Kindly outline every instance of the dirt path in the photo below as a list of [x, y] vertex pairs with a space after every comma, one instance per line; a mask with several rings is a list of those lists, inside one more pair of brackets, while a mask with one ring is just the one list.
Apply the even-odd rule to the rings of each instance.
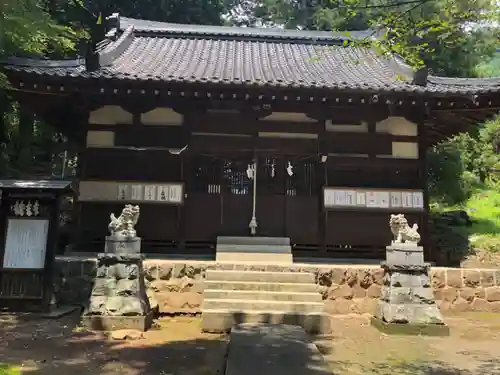
[[447, 321], [451, 329], [450, 337], [436, 337], [388, 336], [380, 333], [369, 325], [368, 317], [358, 316], [348, 316], [334, 318], [334, 333], [329, 341], [330, 345], [321, 340], [321, 345], [328, 345], [324, 349], [326, 357], [331, 364], [332, 369], [336, 375], [466, 375], [500, 375], [500, 315], [476, 314], [447, 317]]
[[[136, 340], [114, 340], [102, 334], [83, 332], [75, 328], [76, 318], [68, 317], [61, 320], [30, 320], [28, 316], [0, 316], [0, 362], [19, 367], [22, 374], [43, 375], [221, 375], [227, 343], [227, 336], [200, 333], [200, 318], [167, 318], [159, 320], [159, 327], [144, 334], [144, 338]], [[383, 335], [369, 325], [368, 317], [356, 315], [331, 318], [334, 325], [334, 334], [326, 340], [321, 337], [317, 342], [336, 375], [500, 375], [500, 315], [475, 314], [446, 317], [452, 333], [450, 337], [440, 338]]]
[[225, 336], [204, 334], [200, 331], [198, 318], [161, 319], [159, 328], [145, 333], [144, 338], [136, 340], [114, 340], [98, 333], [80, 332], [74, 328], [76, 319], [69, 317], [58, 321], [50, 320], [38, 320], [14, 319], [5, 316], [0, 322], [0, 362], [20, 366], [22, 374], [39, 375], [190, 375], [212, 375], [219, 374], [223, 365], [227, 342]]

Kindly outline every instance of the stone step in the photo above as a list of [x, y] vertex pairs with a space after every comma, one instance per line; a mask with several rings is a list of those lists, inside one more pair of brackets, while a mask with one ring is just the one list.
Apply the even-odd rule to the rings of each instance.
[[326, 313], [287, 313], [280, 311], [266, 310], [250, 310], [243, 312], [227, 309], [204, 309], [202, 312], [202, 330], [206, 332], [227, 332], [231, 330], [235, 324], [248, 323], [253, 324], [264, 323], [297, 325], [303, 327], [306, 332], [313, 334], [329, 334], [332, 332], [330, 318]]
[[263, 282], [286, 283], [314, 283], [314, 276], [312, 273], [296, 272], [278, 272], [262, 271], [216, 270], [206, 270], [206, 281], [224, 281]]
[[263, 291], [229, 290], [225, 290], [205, 289], [204, 294], [204, 298], [211, 299], [233, 299], [244, 300], [267, 301], [282, 301], [305, 302], [322, 302], [322, 296], [317, 292], [310, 293], [288, 292]]
[[275, 292], [285, 292], [308, 293], [318, 292], [318, 286], [313, 283], [279, 283], [259, 282], [255, 281], [251, 282], [241, 281], [213, 281], [205, 280], [205, 289], [209, 290], [213, 289], [218, 290], [264, 291]]
[[285, 301], [265, 301], [253, 300], [231, 299], [214, 299], [204, 298], [202, 306], [202, 314], [204, 309], [226, 309], [234, 311], [246, 312], [252, 310], [269, 311], [280, 311], [286, 313], [318, 313], [323, 312], [324, 306], [324, 302], [307, 302]]
[[246, 245], [253, 246], [257, 245], [278, 246], [290, 246], [290, 238], [284, 237], [270, 237], [248, 236], [241, 236], [237, 237], [231, 236], [217, 236], [217, 245]]
[[240, 262], [249, 262], [259, 264], [278, 264], [289, 265], [293, 263], [293, 256], [291, 252], [287, 253], [260, 252], [260, 249], [253, 249], [256, 251], [248, 252], [241, 252], [221, 251], [217, 250], [216, 259], [217, 262], [225, 262], [229, 263]]

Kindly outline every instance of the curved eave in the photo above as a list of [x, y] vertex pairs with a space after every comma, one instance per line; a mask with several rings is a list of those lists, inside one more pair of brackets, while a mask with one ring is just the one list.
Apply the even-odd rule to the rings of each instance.
[[[153, 78], [147, 80], [124, 74], [117, 75], [106, 71], [87, 72], [85, 66], [81, 64], [82, 60], [62, 61], [37, 61], [32, 64], [24, 59], [23, 64], [9, 65], [4, 67], [8, 74], [19, 83], [31, 84], [35, 82], [40, 83], [36, 86], [43, 91], [43, 85], [58, 84], [70, 90], [78, 91], [79, 86], [94, 86], [95, 91], [112, 90], [116, 87], [121, 90], [125, 86], [130, 86], [130, 89], [136, 90], [137, 86], [143, 85], [145, 90], [163, 90], [174, 89], [179, 90], [182, 86], [188, 91], [195, 89], [204, 91], [215, 90], [246, 90], [250, 92], [255, 90], [302, 91], [306, 93], [325, 93], [329, 92], [361, 95], [394, 96], [403, 99], [408, 97], [420, 99], [463, 99], [473, 101], [498, 101], [500, 96], [500, 86], [493, 84], [483, 87], [460, 85], [454, 85], [433, 84], [424, 87], [412, 85], [393, 87], [389, 84], [385, 86], [372, 87], [361, 84], [351, 84], [332, 86], [328, 85], [284, 84], [277, 82], [272, 83], [232, 81], [209, 79], [172, 79], [167, 81]], [[266, 94], [263, 92], [258, 95]]]

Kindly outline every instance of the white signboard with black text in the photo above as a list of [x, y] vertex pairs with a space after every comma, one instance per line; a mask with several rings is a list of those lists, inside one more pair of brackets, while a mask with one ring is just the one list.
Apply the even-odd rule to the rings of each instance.
[[324, 208], [352, 208], [381, 209], [389, 209], [393, 208], [422, 210], [424, 207], [423, 191], [400, 191], [376, 189], [377, 190], [347, 188], [347, 189], [332, 187], [326, 187], [324, 190]]
[[49, 219], [20, 219], [8, 218], [3, 265], [4, 268], [21, 269], [44, 269], [45, 261], [47, 242], [49, 225]]

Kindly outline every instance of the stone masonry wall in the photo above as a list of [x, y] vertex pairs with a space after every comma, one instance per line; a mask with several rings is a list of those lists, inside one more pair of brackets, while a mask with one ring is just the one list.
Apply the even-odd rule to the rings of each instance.
[[[205, 272], [208, 268], [213, 269], [302, 272], [310, 272], [315, 274], [319, 292], [324, 296], [326, 312], [333, 314], [362, 313], [373, 313], [382, 287], [383, 270], [377, 266], [356, 266], [342, 265], [332, 266], [294, 265], [290, 267], [272, 266], [218, 264], [214, 262], [188, 262], [147, 259], [144, 263], [150, 296], [157, 301], [160, 313], [200, 313]], [[467, 311], [500, 312], [500, 270], [437, 268], [432, 268], [430, 275], [434, 294], [441, 311], [463, 312]], [[76, 257], [62, 257], [57, 260], [55, 275], [56, 294], [62, 303], [87, 303], [90, 295], [96, 267], [96, 260]]]

